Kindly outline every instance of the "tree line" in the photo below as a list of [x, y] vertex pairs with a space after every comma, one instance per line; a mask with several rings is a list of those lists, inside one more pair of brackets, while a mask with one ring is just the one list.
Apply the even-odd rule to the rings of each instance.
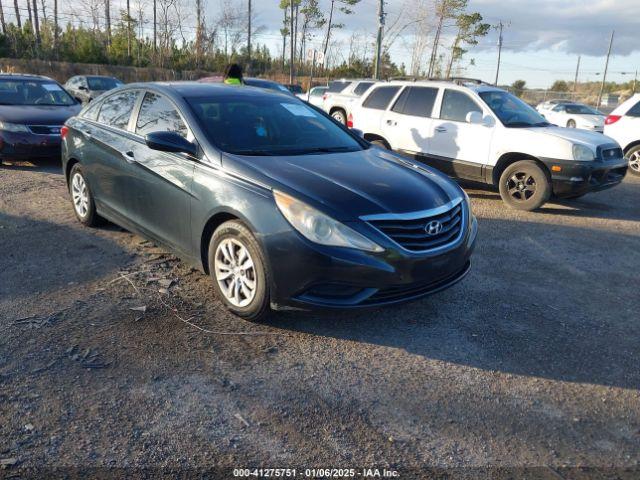
[[[322, 75], [372, 77], [375, 46], [374, 32], [351, 31], [350, 35], [338, 34], [365, 6], [359, 0], [260, 0], [260, 7], [267, 1], [273, 1], [282, 10], [282, 23], [279, 29], [261, 24], [252, 0], [126, 0], [126, 8], [114, 9], [113, 0], [12, 0], [0, 0], [0, 56], [13, 58], [55, 60], [79, 63], [91, 63], [221, 72], [229, 62], [240, 62], [255, 76], [288, 71], [293, 46], [293, 61], [297, 74], [306, 74], [311, 67], [305, 55], [310, 46], [324, 53], [325, 61]], [[478, 12], [468, 12], [468, 0], [405, 0], [398, 14], [387, 19], [382, 49], [382, 77], [407, 75], [439, 77], [452, 75], [474, 61], [463, 62], [469, 46], [477, 44], [480, 37], [487, 35], [491, 27]], [[409, 65], [393, 63], [392, 48], [407, 49], [410, 60]]]

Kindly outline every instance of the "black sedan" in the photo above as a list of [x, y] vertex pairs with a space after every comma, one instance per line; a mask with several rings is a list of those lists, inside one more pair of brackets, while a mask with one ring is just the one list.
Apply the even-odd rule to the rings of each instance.
[[328, 117], [324, 113], [290, 96], [257, 89], [204, 83], [133, 84], [111, 92], [68, 121], [63, 130], [63, 165], [77, 218], [86, 225], [94, 225], [102, 216], [170, 249], [212, 276], [215, 292], [233, 313], [253, 320], [264, 316], [271, 307], [329, 307], [350, 308], [390, 304], [417, 298], [443, 289], [459, 281], [468, 272], [478, 226], [465, 193], [444, 175], [369, 144]]
[[60, 130], [66, 120], [80, 111], [81, 107], [59, 84], [50, 78], [31, 75], [4, 74], [0, 76], [0, 160], [35, 160], [43, 158], [60, 158]]

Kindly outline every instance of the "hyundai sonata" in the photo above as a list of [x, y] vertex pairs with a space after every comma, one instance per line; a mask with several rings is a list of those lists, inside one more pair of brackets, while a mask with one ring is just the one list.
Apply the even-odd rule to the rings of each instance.
[[131, 84], [110, 92], [69, 120], [63, 130], [63, 166], [76, 216], [84, 225], [94, 225], [101, 216], [153, 240], [211, 275], [216, 294], [233, 313], [254, 320], [264, 316], [270, 309], [322, 307], [348, 308], [383, 305], [415, 299], [453, 285], [467, 274], [478, 227], [464, 192], [444, 175], [372, 145], [319, 110], [289, 95], [253, 88], [201, 83]]

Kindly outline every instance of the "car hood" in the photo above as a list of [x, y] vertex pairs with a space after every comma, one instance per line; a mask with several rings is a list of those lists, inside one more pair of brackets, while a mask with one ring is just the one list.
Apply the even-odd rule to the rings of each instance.
[[69, 106], [60, 106], [30, 105], [26, 106], [22, 105], [9, 106], [5, 105], [0, 106], [0, 120], [12, 123], [30, 125], [62, 125], [69, 118], [79, 113], [81, 106], [76, 104]]
[[605, 138], [602, 134], [596, 132], [592, 132], [584, 130], [554, 126], [548, 126], [550, 127], [533, 128], [530, 130], [539, 133], [549, 135], [576, 143], [580, 143], [595, 146], [610, 142], [610, 140]]
[[353, 220], [360, 216], [385, 213], [405, 213], [435, 208], [462, 196], [460, 188], [443, 174], [421, 166], [414, 166], [394, 154], [373, 147], [366, 150], [346, 153], [317, 154], [296, 156], [234, 157], [277, 183], [269, 182], [276, 189], [282, 189], [304, 201], [310, 201], [323, 206], [322, 210], [339, 220]]

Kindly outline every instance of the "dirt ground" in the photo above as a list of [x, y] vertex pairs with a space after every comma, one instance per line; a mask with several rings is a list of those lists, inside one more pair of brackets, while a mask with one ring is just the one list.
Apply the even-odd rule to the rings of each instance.
[[453, 288], [413, 304], [353, 313], [281, 313], [266, 324], [249, 323], [228, 314], [214, 297], [209, 279], [145, 240], [112, 225], [90, 230], [76, 222], [57, 162], [0, 167], [0, 477], [126, 475], [130, 477], [207, 475], [211, 478], [233, 478], [233, 468], [297, 468], [298, 479], [305, 468], [355, 468], [359, 478], [363, 468], [387, 468], [403, 478], [460, 477], [511, 478], [640, 478], [640, 179], [628, 177], [621, 186], [573, 202], [551, 203], [535, 214], [507, 210], [496, 193], [485, 189], [468, 188], [481, 229], [471, 275]]

